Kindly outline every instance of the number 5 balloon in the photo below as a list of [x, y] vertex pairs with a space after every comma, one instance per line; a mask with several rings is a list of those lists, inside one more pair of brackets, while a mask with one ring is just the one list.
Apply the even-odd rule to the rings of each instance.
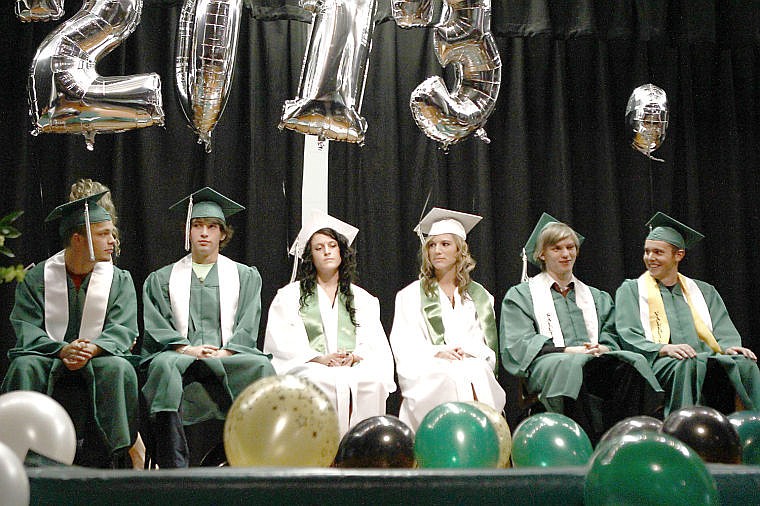
[[176, 78], [180, 104], [187, 120], [198, 136], [198, 143], [205, 143], [206, 152], [211, 152], [211, 134], [223, 111], [228, 98], [233, 75], [241, 14], [242, 0], [186, 0], [182, 8], [177, 39], [176, 60]]
[[498, 96], [501, 79], [501, 65], [500, 56], [490, 29], [491, 0], [445, 0], [441, 21], [435, 29], [433, 42], [437, 57], [442, 66], [454, 64], [456, 81], [451, 93], [440, 76], [429, 77], [412, 92], [410, 103], [413, 117], [422, 131], [429, 137], [443, 144], [444, 149], [474, 132], [483, 142], [490, 142], [483, 127], [493, 110]]
[[63, 0], [16, 0], [16, 7], [15, 11], [18, 18], [23, 22], [41, 22], [60, 19], [64, 15]]
[[316, 135], [323, 139], [352, 142], [362, 144], [367, 128], [366, 120], [359, 114], [365, 81], [374, 23], [376, 0], [301, 0], [301, 6], [315, 13], [304, 61], [297, 99], [285, 101], [279, 129], [286, 128], [306, 134]]
[[32, 62], [28, 88], [34, 136], [40, 133], [78, 133], [84, 135], [88, 150], [92, 150], [96, 133], [113, 133], [156, 125], [163, 125], [164, 117], [162, 106], [160, 77], [155, 73], [126, 76], [105, 77], [98, 75], [95, 68], [98, 61], [124, 41], [135, 29], [139, 23], [143, 0], [85, 0], [81, 10], [47, 36], [40, 45]]

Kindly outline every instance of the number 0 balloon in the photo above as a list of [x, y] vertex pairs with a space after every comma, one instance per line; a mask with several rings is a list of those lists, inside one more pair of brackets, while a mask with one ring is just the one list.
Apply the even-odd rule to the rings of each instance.
[[99, 76], [96, 71], [98, 61], [114, 49], [133, 33], [139, 23], [143, 4], [142, 0], [85, 0], [80, 10], [46, 37], [40, 45], [32, 62], [28, 88], [34, 136], [40, 133], [76, 133], [84, 135], [88, 150], [93, 150], [96, 133], [115, 133], [164, 123], [160, 77], [155, 73], [124, 76]]
[[16, 0], [16, 16], [23, 22], [41, 22], [60, 19], [64, 15], [63, 0]]

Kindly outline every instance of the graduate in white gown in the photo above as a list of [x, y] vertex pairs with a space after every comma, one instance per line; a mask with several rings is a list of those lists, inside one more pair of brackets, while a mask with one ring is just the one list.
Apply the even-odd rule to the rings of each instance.
[[502, 411], [505, 404], [505, 393], [497, 381], [494, 373], [497, 363], [496, 351], [498, 340], [492, 295], [481, 285], [473, 281], [469, 276], [475, 265], [466, 242], [466, 234], [482, 217], [434, 207], [415, 228], [422, 242], [420, 278], [397, 293], [394, 320], [390, 340], [395, 359], [402, 396], [399, 418], [414, 430], [418, 428], [425, 415], [439, 404], [452, 401], [478, 401], [486, 403], [498, 411]]
[[298, 279], [279, 289], [270, 307], [263, 351], [272, 355], [272, 363], [278, 374], [294, 374], [310, 380], [328, 395], [337, 411], [341, 436], [357, 423], [369, 417], [385, 414], [387, 396], [396, 389], [393, 375], [393, 360], [386, 334], [381, 324], [378, 299], [354, 284], [356, 265], [355, 253], [351, 245], [359, 229], [319, 211], [313, 211], [309, 220], [301, 230], [290, 252], [302, 260], [298, 273]]

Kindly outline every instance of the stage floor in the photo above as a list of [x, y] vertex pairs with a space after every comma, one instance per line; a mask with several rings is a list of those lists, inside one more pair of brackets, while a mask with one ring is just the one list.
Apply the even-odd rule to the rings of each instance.
[[[502, 469], [496, 470], [360, 470], [300, 468], [192, 468], [184, 470], [132, 470], [110, 471], [70, 466], [27, 468], [31, 490], [31, 505], [162, 505], [200, 505], [283, 504], [288, 506], [337, 504], [354, 506], [358, 504], [386, 505], [401, 504], [425, 504], [573, 506], [583, 505], [584, 467]], [[760, 505], [760, 466], [710, 464], [708, 468], [716, 480], [722, 505]]]

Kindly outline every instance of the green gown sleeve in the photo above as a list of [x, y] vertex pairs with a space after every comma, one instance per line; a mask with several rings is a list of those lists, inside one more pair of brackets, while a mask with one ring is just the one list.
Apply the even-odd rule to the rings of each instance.
[[47, 335], [44, 320], [44, 261], [29, 271], [22, 282], [17, 285], [15, 292], [15, 301], [10, 316], [10, 320], [16, 336], [16, 346], [9, 351], [9, 358], [30, 354], [49, 356], [56, 356], [60, 350], [66, 343], [54, 340]]
[[533, 306], [528, 282], [511, 287], [508, 291], [502, 303], [499, 328], [500, 348], [502, 363], [505, 369], [511, 374], [519, 376], [526, 376], [529, 367], [544, 345], [552, 340], [546, 336], [539, 334], [533, 316]]
[[640, 317], [638, 286], [636, 279], [628, 279], [617, 289], [615, 300], [615, 328], [620, 338], [621, 346], [624, 350], [635, 351], [645, 356], [650, 363], [656, 358], [662, 345], [647, 340], [642, 327]]
[[718, 342], [722, 350], [730, 347], [742, 345], [741, 336], [732, 321], [729, 315], [724, 302], [716, 289], [711, 285], [705, 282], [695, 280], [706, 301], [712, 322], [714, 336]]
[[174, 345], [189, 345], [190, 341], [175, 329], [169, 296], [169, 277], [173, 266], [169, 265], [150, 274], [143, 285], [143, 303], [144, 335], [142, 347], [143, 360], [147, 360], [155, 354], [168, 349]]
[[617, 351], [621, 349], [618, 335], [615, 326], [615, 310], [614, 303], [611, 296], [607, 292], [600, 290], [593, 290], [599, 324], [600, 332], [598, 340], [600, 344], [606, 345], [612, 351]]

